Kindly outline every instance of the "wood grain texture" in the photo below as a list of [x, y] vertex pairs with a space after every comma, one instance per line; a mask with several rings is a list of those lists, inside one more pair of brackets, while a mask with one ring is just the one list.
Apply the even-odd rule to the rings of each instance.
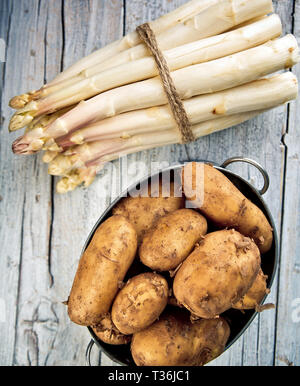
[[[24, 287], [29, 290], [30, 284], [27, 279], [28, 262], [38, 268], [47, 265], [47, 254], [49, 219], [50, 178], [46, 176], [46, 170], [40, 163], [40, 157], [19, 158], [11, 155], [10, 142], [19, 134], [8, 135], [6, 124], [1, 133], [1, 194], [3, 198], [1, 202], [1, 217], [4, 224], [1, 228], [1, 274], [5, 280], [1, 280], [1, 297], [4, 297], [7, 309], [6, 321], [1, 330], [1, 344], [3, 348], [0, 355], [6, 357], [0, 359], [0, 363], [17, 364], [17, 347], [19, 328], [21, 321], [24, 304]], [[7, 52], [2, 99], [2, 112], [6, 123], [11, 112], [7, 105], [13, 89], [17, 94], [25, 89], [38, 87], [44, 80], [44, 57], [37, 55], [38, 51], [44, 51], [42, 18], [38, 15], [39, 11], [38, 2], [29, 0], [21, 3], [8, 2], [10, 10], [9, 16], [9, 25], [7, 33]], [[34, 362], [38, 352], [31, 352], [32, 342], [35, 338], [34, 332], [28, 340], [26, 350], [29, 360]], [[41, 279], [46, 282], [47, 274]], [[32, 277], [37, 272], [33, 270]], [[40, 38], [36, 31], [41, 33]]]
[[[10, 97], [31, 89], [35, 89], [83, 56], [133, 30], [139, 24], [151, 20], [182, 5], [187, 0], [67, 0], [21, 0], [1, 0], [0, 5], [0, 37], [7, 42], [6, 63], [0, 65], [1, 114], [0, 149], [0, 242], [1, 248], [0, 271], [0, 365], [83, 365], [85, 361], [85, 350], [90, 338], [87, 329], [72, 324], [68, 319], [65, 307], [61, 303], [68, 297], [82, 247], [93, 225], [114, 197], [132, 183], [162, 167], [182, 161], [201, 159], [222, 163], [225, 159], [238, 155], [255, 159], [267, 169], [270, 175], [271, 185], [265, 199], [274, 217], [282, 244], [282, 254], [280, 266], [280, 280], [276, 278], [268, 302], [276, 302], [277, 310], [267, 311], [258, 316], [245, 334], [223, 355], [210, 365], [300, 365], [299, 350], [300, 341], [297, 302], [300, 297], [299, 276], [300, 272], [298, 228], [300, 224], [299, 205], [299, 121], [297, 113], [299, 102], [291, 104], [290, 108], [281, 107], [237, 127], [208, 136], [188, 145], [175, 145], [135, 154], [107, 166], [89, 189], [81, 189], [66, 195], [55, 194], [55, 179], [49, 176], [40, 156], [18, 157], [11, 153], [11, 143], [20, 133], [7, 133], [7, 124], [12, 111], [7, 107]], [[282, 0], [274, 0], [275, 9], [282, 19], [285, 32], [293, 32], [300, 38], [300, 1]], [[229, 168], [259, 187], [263, 180], [255, 169], [246, 165], [238, 164]], [[93, 352], [93, 363], [105, 365], [114, 364], [95, 348]], [[295, 72], [300, 75], [298, 67]]]
[[[284, 180], [283, 225], [281, 244], [280, 278], [279, 282], [276, 333], [276, 351], [275, 364], [278, 365], [288, 366], [299, 365], [300, 359], [299, 340], [298, 340], [300, 328], [300, 256], [299, 252], [300, 244], [299, 238], [300, 218], [300, 198], [299, 194], [300, 180], [300, 162], [299, 157], [300, 153], [299, 112], [300, 103], [298, 99], [295, 103], [291, 104], [289, 112], [289, 120], [286, 134], [284, 135], [283, 142], [286, 152], [286, 160]], [[300, 1], [298, 0], [295, 3], [293, 22], [293, 32], [298, 39], [300, 38]], [[292, 70], [299, 78], [300, 74], [299, 66]]]
[[[52, 347], [55, 344], [59, 322], [56, 309], [57, 303], [52, 296], [51, 287], [53, 279], [51, 270], [50, 239], [51, 223], [52, 219], [51, 178], [46, 176], [46, 169], [44, 165], [40, 168], [41, 157], [30, 157], [34, 163], [35, 173], [33, 178], [28, 179], [28, 185], [25, 189], [25, 194], [23, 228], [22, 263], [20, 270], [18, 310], [16, 329], [14, 360], [14, 365], [47, 365]], [[30, 1], [24, 11], [29, 10], [30, 19], [26, 21], [34, 37], [29, 51], [35, 60], [35, 66], [41, 66], [41, 70], [36, 71], [39, 76], [37, 83], [48, 79], [48, 76], [53, 76], [60, 68], [60, 56], [62, 41], [57, 33], [61, 28], [60, 7], [46, 1], [36, 2]], [[35, 73], [34, 69], [30, 69], [32, 77]], [[25, 55], [27, 47], [21, 52]], [[21, 34], [17, 39], [22, 39]]]
[[[68, 195], [53, 194], [53, 216], [51, 246], [51, 264], [54, 281], [52, 288], [52, 292], [59, 301], [67, 300], [77, 267], [81, 249], [91, 229], [100, 215], [109, 204], [114, 179], [109, 170], [87, 190], [78, 190]], [[63, 15], [64, 27], [62, 63], [64, 68], [69, 66], [75, 61], [88, 54], [93, 50], [119, 38], [123, 32], [123, 1], [100, 2], [96, 0], [90, 1], [71, 0], [64, 3]], [[72, 365], [84, 365], [84, 352], [90, 337], [87, 329], [74, 325], [69, 321], [66, 310], [60, 305], [57, 309], [60, 326], [57, 337], [57, 342], [52, 352], [49, 364], [59, 364], [63, 361]]]
[[[6, 62], [0, 62], [0, 87], [1, 93], [0, 104], [1, 110], [0, 114], [1, 120], [0, 137], [0, 187], [1, 185], [0, 193], [1, 197], [0, 204], [0, 215], [1, 219], [0, 236], [0, 240], [2, 247], [0, 263], [1, 276], [0, 285], [1, 319], [0, 317], [0, 340], [2, 348], [0, 355], [0, 363], [4, 365], [11, 364], [13, 360], [16, 312], [18, 287], [18, 276], [20, 257], [20, 242], [21, 226], [15, 227], [13, 219], [9, 219], [12, 209], [9, 197], [13, 197], [13, 178], [12, 174], [15, 166], [8, 144], [10, 140], [7, 132], [4, 127], [6, 115], [8, 112], [6, 108], [6, 99], [4, 93], [6, 77], [8, 54], [6, 49]], [[12, 8], [11, 3], [7, 0], [0, 3], [0, 38], [4, 39], [7, 48], [8, 39], [11, 26], [11, 20]], [[22, 202], [14, 204], [15, 213], [22, 218]]]

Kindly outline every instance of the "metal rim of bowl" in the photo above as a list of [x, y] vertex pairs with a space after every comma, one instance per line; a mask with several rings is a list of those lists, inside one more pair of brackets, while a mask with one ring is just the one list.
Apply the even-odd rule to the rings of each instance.
[[[202, 162], [208, 164], [210, 164], [218, 170], [240, 180], [248, 186], [248, 187], [260, 202], [267, 216], [273, 230], [274, 260], [274, 268], [268, 286], [271, 288], [275, 278], [278, 266], [279, 258], [279, 245], [277, 232], [273, 217], [268, 207], [262, 197], [268, 190], [270, 181], [267, 171], [258, 163], [251, 159], [243, 157], [233, 157], [223, 162], [219, 167], [215, 162], [204, 160], [193, 160], [179, 163], [175, 165], [160, 170], [151, 175], [146, 176], [140, 180], [134, 183], [116, 198], [103, 213], [98, 220], [89, 235], [80, 255], [82, 256], [89, 244], [95, 232], [107, 215], [119, 201], [138, 185], [148, 180], [148, 179], [169, 171], [181, 168], [184, 164], [192, 162]], [[257, 168], [262, 174], [264, 181], [264, 187], [260, 190], [256, 189], [253, 185], [240, 176], [225, 168], [231, 164], [237, 162], [242, 162], [247, 163]], [[100, 341], [96, 336], [91, 327], [87, 327], [90, 333], [92, 338], [87, 347], [86, 352], [86, 363], [88, 366], [92, 366], [90, 357], [93, 346], [95, 345], [110, 359], [116, 363], [123, 366], [128, 366], [128, 364], [117, 359], [104, 348]], [[242, 336], [252, 323], [258, 314], [256, 310], [238, 334], [232, 339], [226, 347], [223, 353], [225, 352]], [[266, 295], [261, 303], [264, 303], [268, 295]]]

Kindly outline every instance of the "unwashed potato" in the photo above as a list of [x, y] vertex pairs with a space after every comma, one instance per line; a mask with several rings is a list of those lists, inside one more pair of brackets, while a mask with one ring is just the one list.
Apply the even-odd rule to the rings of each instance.
[[119, 287], [135, 257], [137, 248], [137, 237], [135, 229], [125, 217], [121, 216], [112, 216], [99, 226], [94, 235], [88, 247], [81, 258], [68, 301], [68, 313], [71, 320], [79, 325], [90, 326], [96, 325], [102, 320], [102, 316], [108, 312]]
[[174, 295], [170, 295], [172, 296], [169, 296], [168, 300], [168, 304], [175, 307], [184, 307], [180, 305]]
[[112, 306], [112, 320], [118, 330], [127, 335], [140, 331], [155, 322], [166, 307], [168, 299], [168, 285], [166, 279], [155, 273], [144, 273], [130, 279], [118, 294]]
[[253, 241], [234, 230], [223, 230], [208, 234], [201, 243], [183, 263], [175, 277], [173, 285], [173, 292], [179, 303], [188, 309], [193, 315], [207, 319], [214, 318], [230, 308], [242, 298], [252, 286], [259, 271], [261, 262], [259, 249]]
[[131, 346], [131, 352], [135, 363], [139, 366], [202, 366], [220, 355], [224, 350], [230, 334], [230, 329], [225, 319], [221, 318], [210, 320], [199, 320], [193, 323], [190, 321], [189, 314], [185, 311], [173, 309], [172, 312], [164, 313], [159, 320], [146, 329], [133, 335]]
[[157, 221], [156, 225], [149, 231], [145, 235], [139, 250], [139, 254], [141, 262], [153, 270], [162, 271], [166, 271], [174, 269], [183, 261], [184, 261], [193, 249], [195, 245], [207, 232], [207, 221], [202, 215], [191, 209], [180, 209], [166, 215]]
[[158, 219], [167, 214], [185, 206], [185, 200], [181, 193], [172, 182], [169, 187], [165, 186], [163, 187], [161, 181], [158, 189], [151, 189], [151, 187], [146, 186], [142, 187], [142, 191], [138, 197], [128, 197], [124, 198], [114, 207], [113, 214], [123, 215], [131, 222], [136, 230], [138, 238], [138, 243], [140, 244], [145, 234], [155, 223]]
[[190, 163], [185, 166], [183, 170], [183, 189], [186, 196], [204, 215], [222, 229], [227, 227], [234, 228], [244, 235], [253, 239], [256, 243], [262, 253], [269, 251], [272, 245], [273, 237], [273, 231], [267, 219], [261, 210], [243, 195], [231, 182], [225, 175], [210, 165], [197, 163]]
[[242, 310], [257, 309], [259, 310], [260, 306], [261, 303], [265, 295], [269, 293], [269, 291], [267, 288], [267, 276], [265, 275], [264, 274], [261, 268], [252, 286], [246, 294], [235, 304], [234, 304], [233, 308]]
[[109, 314], [104, 315], [101, 320], [96, 326], [92, 327], [93, 330], [96, 335], [99, 339], [105, 343], [112, 345], [119, 345], [128, 344], [131, 340], [131, 336], [127, 335], [123, 335], [116, 327], [113, 323], [111, 319], [111, 314], [107, 313]]

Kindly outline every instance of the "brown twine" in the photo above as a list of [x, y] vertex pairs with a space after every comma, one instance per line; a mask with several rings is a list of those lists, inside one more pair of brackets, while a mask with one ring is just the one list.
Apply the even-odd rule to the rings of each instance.
[[159, 47], [154, 33], [148, 22], [136, 28], [139, 35], [142, 40], [148, 47], [153, 55], [156, 62], [163, 85], [165, 91], [167, 95], [169, 103], [173, 113], [174, 117], [179, 129], [181, 138], [181, 143], [183, 144], [195, 141], [195, 138], [191, 128], [191, 124], [189, 120], [185, 109], [182, 101], [176, 89], [175, 85], [171, 76], [169, 67], [166, 60], [161, 51]]

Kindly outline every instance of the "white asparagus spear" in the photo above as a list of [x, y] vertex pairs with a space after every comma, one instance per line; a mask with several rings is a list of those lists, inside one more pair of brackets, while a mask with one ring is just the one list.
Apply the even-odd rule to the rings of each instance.
[[[125, 84], [149, 78], [158, 74], [154, 59], [145, 63], [145, 71], [142, 71], [144, 63], [130, 63], [133, 59], [138, 60], [151, 55], [145, 44], [141, 44], [112, 57], [108, 62], [102, 62], [98, 65], [81, 72], [79, 75], [49, 87], [43, 87], [38, 91], [29, 93], [26, 98], [24, 93], [21, 97], [21, 103], [26, 100], [27, 102], [23, 107], [27, 112], [30, 107], [30, 101], [34, 101], [35, 116], [55, 110], [91, 97], [109, 89]], [[244, 21], [266, 13], [270, 6], [270, 0], [252, 0], [245, 3], [245, 0], [223, 0], [205, 10], [183, 24], [179, 24], [172, 28], [165, 31], [157, 37], [158, 44], [162, 50], [170, 49], [191, 42], [221, 33]], [[18, 105], [18, 97], [14, 97], [10, 103], [13, 108]], [[200, 62], [196, 58], [190, 62], [188, 61], [186, 65]], [[117, 66], [119, 66], [115, 72], [108, 71]], [[135, 66], [140, 70], [135, 75]], [[184, 64], [180, 67], [174, 66], [174, 69], [184, 67]], [[124, 67], [120, 66], [128, 63]], [[25, 106], [28, 102], [29, 106]]]
[[[55, 176], [66, 176], [75, 169], [80, 169], [86, 167], [93, 166], [98, 163], [105, 163], [125, 155], [161, 146], [164, 146], [180, 142], [180, 137], [175, 129], [171, 130], [162, 130], [159, 135], [149, 132], [131, 137], [127, 139], [118, 138], [111, 140], [97, 141], [77, 146], [69, 149], [64, 153], [59, 155], [49, 164], [48, 173]], [[219, 127], [219, 119], [222, 124], [225, 122], [231, 125], [233, 116], [229, 116], [216, 119], [193, 126], [193, 132], [197, 126], [198, 133], [212, 132], [212, 127]], [[257, 113], [247, 113], [239, 114], [238, 117], [251, 117]], [[202, 124], [202, 130], [199, 129]]]
[[[229, 30], [238, 25], [255, 17], [254, 15], [262, 16], [271, 11], [271, 6], [270, 1], [253, 0], [246, 2], [243, 0], [225, 0], [211, 7], [206, 9], [198, 15], [182, 24], [179, 24], [168, 30], [166, 30], [156, 37], [161, 50], [165, 50], [177, 47], [184, 44], [216, 35]], [[125, 51], [101, 63], [101, 67], [102, 71], [106, 70], [115, 66], [146, 57], [151, 55], [144, 43], [139, 45]], [[90, 68], [81, 75], [84, 76], [98, 72], [98, 66]], [[246, 14], [241, 6], [241, 5], [245, 6]]]
[[[127, 63], [134, 62], [145, 57], [147, 58], [152, 56], [149, 50], [145, 48], [143, 56], [138, 55], [136, 58], [134, 54], [127, 55], [126, 59], [117, 66], [115, 61], [111, 61], [111, 65], [106, 66], [100, 63], [88, 68], [85, 70], [74, 76], [51, 86], [44, 86], [33, 94], [38, 98], [43, 97], [59, 90], [64, 87], [68, 87], [79, 81], [93, 76], [100, 73]], [[201, 46], [199, 40], [188, 43], [182, 46], [172, 48], [168, 47], [163, 52], [168, 62], [168, 56], [180, 58], [178, 48], [180, 47], [181, 51], [185, 45], [185, 50], [190, 49], [197, 50], [199, 44], [199, 49], [202, 49], [206, 46], [203, 44], [217, 44], [218, 40], [212, 40], [215, 39], [219, 39], [220, 35], [216, 35], [218, 36], [201, 39], [202, 44]], [[229, 30], [228, 32], [253, 24], [264, 19], [266, 20], [272, 18], [268, 21], [270, 24], [272, 19], [274, 34], [275, 32], [275, 28], [279, 28], [278, 19], [281, 25], [281, 21], [278, 15], [273, 14], [269, 16], [264, 16], [252, 19]], [[222, 46], [219, 56], [210, 58], [210, 60], [227, 55], [222, 54], [223, 48]], [[26, 102], [22, 107], [30, 101], [28, 98]], [[172, 41], [177, 39], [172, 36]], [[261, 32], [256, 31], [257, 36]], [[274, 20], [276, 16], [278, 20]], [[268, 35], [271, 32], [267, 31]], [[281, 28], [280, 26], [281, 31], [282, 33], [282, 25]], [[240, 50], [233, 52], [239, 52]], [[117, 59], [116, 56], [113, 58]]]
[[[85, 142], [81, 145], [71, 147], [60, 156], [56, 157], [49, 165], [49, 174], [62, 175], [68, 172], [70, 168], [78, 168], [82, 167], [87, 163], [105, 156], [113, 152], [125, 150], [133, 146], [138, 147], [138, 141], [142, 138], [142, 146], [149, 144], [154, 146], [154, 144], [165, 143], [164, 138], [165, 134], [169, 131], [180, 138], [176, 124], [171, 115], [167, 107], [144, 110], [126, 114], [121, 114], [119, 124], [128, 124], [129, 129], [127, 135], [122, 137], [116, 135], [106, 139], [105, 132], [103, 138], [99, 137], [88, 143]], [[217, 119], [222, 116], [230, 116], [260, 110], [265, 110], [283, 104], [296, 98], [298, 93], [298, 85], [297, 78], [292, 73], [288, 72], [287, 73], [276, 75], [272, 78], [260, 80], [223, 92], [194, 98], [186, 102], [187, 111], [190, 121], [194, 126], [200, 123]], [[135, 117], [138, 122], [136, 126], [134, 122]], [[131, 123], [134, 128], [130, 128]], [[121, 126], [119, 126], [119, 134]]]
[[[167, 50], [178, 47], [187, 43], [196, 41], [200, 39], [216, 35], [226, 31], [233, 26], [237, 26], [242, 20], [248, 20], [255, 15], [263, 15], [271, 11], [271, 2], [268, 0], [265, 1], [257, 0], [245, 4], [244, 0], [225, 0], [205, 10], [201, 13], [183, 24], [179, 24], [157, 36], [158, 43], [161, 50]], [[104, 71], [123, 64], [138, 60], [145, 57], [152, 56], [148, 49], [143, 43], [125, 51], [111, 58], [81, 72], [78, 77], [74, 77], [73, 82], [69, 78], [69, 82], [74, 83], [80, 78], [87, 78]], [[60, 89], [63, 85], [59, 85], [53, 88]], [[48, 92], [54, 92], [49, 89]]]
[[[247, 83], [282, 69], [291, 67], [299, 61], [299, 51], [296, 39], [291, 34], [282, 38], [272, 41], [260, 46], [220, 59], [187, 67], [171, 73], [178, 92], [182, 99], [188, 99], [192, 96], [215, 92], [235, 87], [242, 84]], [[80, 104], [50, 125], [42, 134], [33, 130], [16, 140], [12, 146], [15, 153], [24, 154], [41, 149], [48, 140], [55, 141], [56, 138], [63, 136], [79, 128], [100, 120], [109, 117], [125, 112], [167, 104], [167, 98], [159, 77], [135, 83], [108, 91]]]
[[[249, 15], [253, 13], [253, 18], [273, 12], [272, 0], [253, 0], [249, 1], [241, 0], [194, 0], [187, 3], [173, 11], [150, 23], [150, 25], [156, 35], [158, 35], [178, 24], [187, 22], [187, 25], [191, 27], [194, 22], [189, 20], [203, 11], [208, 10], [205, 16], [207, 29], [210, 30], [213, 24], [223, 24], [228, 30], [227, 26], [229, 21], [235, 13], [239, 12], [241, 16], [234, 25], [236, 25], [250, 19]], [[52, 84], [58, 82], [76, 75], [98, 63], [104, 62], [105, 58], [111, 58], [119, 52], [122, 52], [128, 48], [137, 46], [140, 42], [139, 35], [134, 31], [118, 41], [95, 52], [75, 64], [56, 77]], [[228, 10], [224, 18], [224, 12], [216, 23], [214, 16], [215, 13], [219, 13], [222, 8]], [[173, 30], [172, 32], [165, 36], [165, 42], [173, 41], [173, 37], [177, 30]], [[198, 24], [203, 23], [203, 18], [196, 20], [195, 25], [197, 31]], [[180, 38], [180, 33], [175, 36]], [[252, 3], [250, 8], [248, 3]], [[182, 42], [177, 45], [182, 45]], [[206, 36], [212, 36], [213, 34]]]
[[75, 106], [70, 106], [51, 114], [47, 115], [48, 114], [42, 115], [34, 119], [26, 128], [25, 132], [27, 132], [35, 129], [36, 130], [41, 129], [43, 130], [58, 118], [60, 117], [72, 109]]
[[[286, 72], [269, 78], [257, 80], [235, 88], [211, 94], [194, 97], [188, 100], [184, 101], [184, 107], [186, 111], [190, 122], [194, 124], [213, 119], [217, 116], [224, 115], [231, 115], [249, 111], [253, 111], [261, 109], [267, 109], [275, 105], [279, 105], [296, 98], [298, 91], [298, 85], [297, 78], [290, 72]], [[169, 106], [166, 105], [124, 113], [98, 122], [65, 137], [57, 138], [57, 145], [63, 149], [79, 144], [89, 142], [119, 138], [128, 138], [134, 135], [157, 131], [165, 130], [174, 128], [174, 120]]]
[[[134, 31], [123, 38], [108, 45], [83, 58], [58, 75], [53, 81], [43, 86], [41, 90], [33, 91], [19, 95], [11, 99], [10, 104], [11, 108], [19, 109], [23, 108], [29, 102], [38, 98], [41, 92], [46, 90], [49, 88], [55, 90], [65, 87], [64, 82], [69, 80], [73, 77], [84, 73], [88, 69], [105, 61], [141, 43], [138, 34]], [[192, 0], [170, 13], [163, 16], [157, 20], [149, 23], [156, 34], [159, 34], [165, 30], [172, 27], [177, 24], [184, 22], [188, 19], [193, 17], [205, 9], [223, 1], [224, 0]], [[271, 6], [266, 3], [266, 8]]]
[[[169, 50], [163, 52], [171, 71], [183, 68], [193, 64], [206, 62], [254, 47], [262, 44], [281, 35], [282, 27], [280, 19], [278, 15], [272, 15], [267, 18], [231, 32], [204, 39]], [[102, 71], [100, 66], [98, 74], [91, 73], [87, 74], [87, 78], [83, 80], [81, 76], [66, 80], [58, 91], [51, 93], [57, 86], [41, 90], [40, 94], [41, 98], [37, 102], [39, 112], [45, 113], [51, 109], [54, 103], [58, 109], [64, 107], [67, 101], [73, 104], [113, 88], [150, 78], [159, 75], [157, 66], [153, 57], [147, 57]], [[57, 104], [59, 100], [61, 103]]]
[[[93, 66], [111, 58], [120, 53], [141, 43], [138, 34], [134, 31], [127, 35], [123, 38], [108, 45], [100, 49], [81, 59], [61, 73], [51, 82], [45, 85], [42, 89], [46, 89], [53, 86], [59, 88], [63, 87], [59, 83], [78, 75]], [[149, 23], [156, 34], [159, 34], [165, 30], [185, 21], [207, 8], [223, 1], [224, 0], [193, 0], [182, 6], [154, 21]], [[39, 95], [40, 90], [36, 91], [32, 91], [25, 94], [19, 95], [11, 99], [10, 104], [11, 108], [19, 109], [23, 107], [37, 96]]]
[[[129, 48], [140, 44], [140, 40], [138, 35], [135, 31], [130, 33], [123, 38], [94, 52], [76, 63], [57, 76], [50, 84], [53, 84], [76, 75], [90, 67], [107, 59]], [[159, 34], [165, 30], [170, 28], [179, 23], [181, 23], [193, 17], [205, 9], [216, 4], [221, 2], [223, 0], [192, 0], [171, 12], [150, 23], [151, 27], [156, 34]], [[270, 0], [266, 6], [270, 8], [266, 13], [271, 12]]]
[[[57, 184], [57, 193], [66, 193], [73, 190], [78, 186], [84, 183], [85, 186], [89, 186], [93, 181], [97, 173], [103, 168], [106, 163], [127, 155], [137, 152], [147, 150], [156, 147], [164, 146], [176, 143], [179, 139], [177, 133], [171, 130], [163, 132], [159, 142], [156, 140], [157, 136], [155, 134], [151, 133], [142, 136], [132, 137], [125, 148], [124, 143], [119, 143], [119, 150], [106, 156], [100, 157], [87, 165], [78, 162], [81, 166], [77, 168], [72, 168], [75, 166], [70, 161], [70, 157], [64, 157], [67, 158], [64, 171], [60, 170], [63, 177]], [[193, 126], [194, 135], [198, 138], [208, 135], [214, 132], [220, 131], [239, 124], [253, 118], [258, 115], [264, 112], [265, 110], [238, 114], [232, 116], [228, 116], [201, 123], [197, 125]], [[55, 175], [59, 175], [59, 170], [54, 170]], [[49, 171], [51, 175], [51, 169]]]

